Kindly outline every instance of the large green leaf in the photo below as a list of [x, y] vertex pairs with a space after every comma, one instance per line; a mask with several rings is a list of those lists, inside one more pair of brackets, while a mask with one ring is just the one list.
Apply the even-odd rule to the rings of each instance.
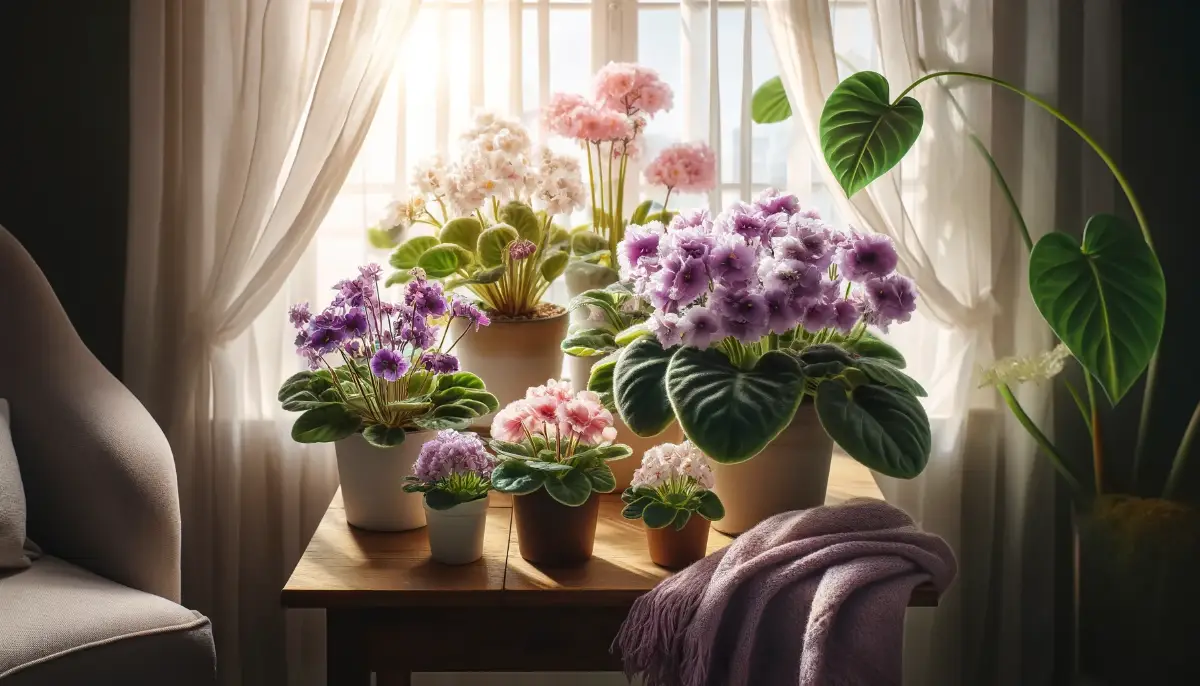
[[926, 397], [927, 393], [919, 383], [895, 367], [887, 361], [869, 358], [861, 358], [854, 363], [855, 367], [863, 372], [872, 382], [882, 385], [897, 388], [918, 397]]
[[592, 490], [599, 493], [610, 493], [615, 489], [616, 485], [615, 477], [610, 467], [605, 462], [599, 461], [580, 469], [588, 479], [591, 485]]
[[410, 239], [399, 246], [390, 256], [389, 263], [393, 268], [405, 270], [415, 267], [422, 254], [439, 243], [437, 238], [430, 236], [419, 236]]
[[676, 349], [663, 349], [656, 338], [642, 338], [635, 341], [620, 352], [613, 375], [614, 402], [622, 419], [636, 435], [645, 437], [654, 436], [664, 431], [675, 418], [675, 412], [668, 397], [666, 379], [668, 366]]
[[592, 483], [584, 472], [580, 469], [572, 469], [571, 471], [558, 474], [549, 474], [544, 481], [544, 485], [548, 494], [561, 504], [573, 507], [581, 505], [588, 500], [592, 492]]
[[698, 496], [699, 505], [696, 511], [701, 516], [710, 521], [716, 521], [722, 519], [725, 515], [725, 511], [724, 507], [716, 493], [711, 491], [705, 491]]
[[613, 402], [613, 378], [616, 362], [620, 353], [619, 349], [602, 358], [593, 364], [586, 389], [599, 394], [604, 405], [611, 411], [616, 411]]
[[864, 334], [862, 338], [855, 342], [847, 345], [846, 349], [858, 356], [886, 360], [899, 369], [904, 369], [906, 365], [906, 360], [898, 350], [889, 344], [868, 332]]
[[540, 244], [542, 237], [542, 228], [534, 211], [525, 203], [513, 201], [501, 208], [499, 216], [501, 222], [514, 228], [519, 236], [536, 244]]
[[865, 70], [855, 74], [842, 81], [829, 96], [823, 109], [819, 125], [821, 145], [827, 163], [847, 196], [851, 196], [885, 173], [899, 162], [917, 139], [923, 123], [923, 112], [919, 103], [911, 97], [905, 97], [894, 103], [889, 101], [889, 85], [883, 75]]
[[579, 451], [573, 455], [573, 461], [577, 464], [581, 464], [585, 462], [607, 462], [626, 458], [632, 455], [632, 450], [629, 446], [622, 444], [611, 444], [609, 445], [599, 446]]
[[517, 460], [507, 460], [499, 464], [494, 470], [491, 476], [492, 485], [496, 490], [506, 493], [517, 495], [522, 495], [534, 492], [541, 487], [548, 473], [531, 469], [525, 461]]
[[439, 233], [440, 242], [456, 244], [471, 252], [476, 250], [479, 236], [482, 232], [483, 228], [479, 220], [473, 217], [461, 217], [449, 221], [441, 229]]
[[453, 274], [460, 269], [464, 269], [470, 265], [474, 258], [470, 251], [454, 243], [443, 243], [434, 246], [426, 251], [420, 256], [417, 266], [424, 270], [430, 278], [439, 279]]
[[602, 236], [591, 231], [582, 231], [572, 235], [570, 243], [571, 253], [578, 256], [586, 255], [603, 250], [608, 250], [608, 245], [607, 240]]
[[1138, 231], [1113, 215], [1097, 214], [1088, 220], [1081, 245], [1070, 235], [1056, 232], [1045, 235], [1037, 242], [1030, 256], [1030, 288], [1035, 304], [1051, 328], [1086, 369], [1100, 382], [1111, 402], [1116, 404], [1145, 370], [1161, 338], [1166, 310], [1166, 286], [1161, 268], [1155, 256]]
[[615, 350], [616, 346], [612, 333], [603, 329], [589, 328], [571, 332], [562, 342], [560, 346], [566, 354], [576, 357], [591, 357], [605, 355]]
[[504, 265], [478, 270], [469, 277], [463, 278], [450, 279], [445, 282], [445, 286], [448, 291], [464, 285], [473, 285], [494, 283], [500, 280], [503, 276], [506, 269]]
[[455, 387], [459, 387], [484, 390], [485, 386], [483, 380], [474, 373], [463, 371], [440, 375], [437, 380], [437, 389], [440, 391]]
[[479, 237], [476, 252], [481, 265], [486, 268], [501, 266], [503, 262], [503, 252], [511, 242], [521, 238], [514, 228], [506, 224], [498, 224], [483, 231]]
[[546, 256], [540, 266], [540, 272], [543, 278], [547, 282], [552, 282], [563, 274], [570, 259], [570, 255], [566, 252], [560, 250], [552, 252]]
[[341, 404], [328, 404], [308, 410], [298, 417], [291, 430], [291, 437], [298, 443], [310, 443], [331, 442], [345, 438], [356, 432], [361, 424], [361, 419]]
[[815, 404], [819, 419], [826, 432], [849, 455], [869, 468], [889, 476], [907, 479], [917, 476], [925, 468], [931, 448], [930, 426], [925, 412], [919, 401], [909, 393], [886, 386], [862, 385], [850, 390], [840, 381], [828, 380], [818, 386]]
[[640, 203], [634, 210], [630, 219], [630, 225], [642, 225], [646, 220], [646, 218], [654, 208], [655, 204], [653, 200], [647, 199]]
[[663, 528], [670, 524], [676, 518], [678, 510], [672, 506], [660, 501], [652, 501], [646, 505], [642, 512], [642, 517], [645, 524], [648, 528], [656, 529]]
[[390, 427], [380, 424], [372, 424], [365, 427], [363, 431], [363, 438], [372, 445], [378, 447], [391, 447], [399, 444], [403, 442], [405, 438], [405, 429], [398, 427]]
[[761, 84], [754, 92], [751, 103], [751, 115], [754, 122], [761, 124], [775, 123], [787, 120], [793, 115], [788, 98], [780, 77], [776, 76]]
[[682, 348], [671, 359], [666, 380], [670, 402], [686, 435], [703, 452], [716, 461], [727, 464], [745, 461], [758, 453], [791, 423], [802, 396], [804, 378], [799, 363], [788, 354], [777, 351], [766, 352], [749, 371], [737, 368], [717, 349]]
[[397, 244], [388, 231], [377, 228], [370, 228], [367, 230], [368, 242], [372, 247], [386, 250], [390, 250], [396, 248]]
[[309, 385], [313, 378], [317, 378], [315, 372], [305, 371], [298, 372], [287, 379], [281, 385], [277, 398], [280, 402], [284, 402], [289, 398], [301, 392], [307, 392], [311, 390]]

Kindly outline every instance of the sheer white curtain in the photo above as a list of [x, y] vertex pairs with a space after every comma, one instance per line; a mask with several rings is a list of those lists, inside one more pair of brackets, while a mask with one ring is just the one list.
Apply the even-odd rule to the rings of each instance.
[[281, 430], [272, 399], [284, 365], [273, 339], [282, 335], [283, 326], [253, 326], [300, 259], [342, 185], [367, 132], [418, 0], [344, 0], [322, 14], [310, 13], [308, 3], [261, 0], [134, 0], [132, 7], [132, 147], [125, 343], [126, 382], [161, 423], [171, 442], [179, 473], [183, 527], [183, 599], [213, 619], [223, 684], [272, 684], [286, 680], [284, 619], [277, 595], [337, 483], [326, 451], [300, 451]]
[[[1052, 581], [1049, 475], [990, 394], [975, 388], [976, 369], [991, 362], [998, 350], [1006, 354], [1042, 349], [1048, 337], [1022, 288], [1010, 287], [1022, 270], [1011, 215], [996, 194], [989, 169], [967, 138], [970, 130], [992, 148], [1027, 150], [1009, 158], [1005, 171], [1032, 223], [1052, 217], [1053, 132], [1041, 130], [1039, 140], [1021, 140], [1037, 128], [1020, 128], [1022, 110], [993, 128], [993, 93], [984, 85], [955, 81], [944, 84], [927, 82], [913, 93], [925, 108], [925, 130], [901, 166], [849, 200], [835, 191], [839, 211], [853, 224], [892, 236], [900, 254], [900, 270], [916, 279], [922, 298], [915, 321], [894, 329], [890, 337], [907, 355], [910, 371], [931, 393], [925, 404], [933, 429], [933, 453], [924, 475], [908, 482], [876, 476], [888, 500], [909, 512], [925, 528], [946, 538], [960, 558], [960, 577], [934, 611], [910, 610], [906, 634], [906, 684], [1031, 683], [1024, 675], [1050, 673], [1051, 643], [1023, 650], [1022, 632], [1043, 605], [1048, 607]], [[967, 70], [1025, 81], [1023, 73], [998, 75], [995, 42], [1011, 38], [995, 32], [997, 25], [1022, 38], [1026, 27], [1000, 20], [990, 0], [871, 0], [880, 71], [890, 80], [893, 96], [919, 76], [934, 70]], [[814, 148], [819, 150], [818, 122], [827, 95], [853, 69], [839, 58], [831, 0], [764, 0], [782, 78], [794, 111]], [[1027, 406], [1038, 416], [1048, 405], [1049, 388], [1025, 389]], [[829, 188], [838, 188], [826, 165], [817, 165]]]

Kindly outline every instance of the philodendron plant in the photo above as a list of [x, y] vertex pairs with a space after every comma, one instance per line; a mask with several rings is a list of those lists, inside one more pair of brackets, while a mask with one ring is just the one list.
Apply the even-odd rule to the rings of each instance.
[[[1139, 485], [1154, 389], [1156, 358], [1166, 313], [1166, 285], [1144, 214], [1129, 184], [1112, 159], [1087, 133], [1047, 102], [1011, 84], [989, 76], [964, 72], [935, 72], [919, 78], [890, 100], [888, 80], [876, 72], [860, 72], [842, 81], [827, 99], [820, 122], [822, 147], [830, 169], [848, 195], [858, 192], [899, 163], [918, 137], [924, 120], [921, 105], [908, 94], [925, 81], [946, 77], [982, 80], [1015, 92], [1050, 113], [1079, 135], [1104, 161], [1123, 190], [1141, 230], [1110, 214], [1097, 214], [1088, 219], [1081, 240], [1066, 232], [1050, 231], [1034, 242], [1006, 184], [988, 155], [988, 161], [1013, 208], [1025, 245], [1030, 248], [1029, 286], [1033, 301], [1063, 347], [1030, 360], [1003, 360], [988, 376], [1016, 417], [1037, 442], [1080, 501], [1086, 502], [1107, 492], [1143, 493], [1152, 490], [1168, 500], [1178, 495], [1193, 440], [1200, 427], [1200, 404], [1195, 410], [1181, 440], [1165, 483], [1160, 488]], [[1092, 438], [1091, 468], [1063, 454], [1023, 410], [1012, 392], [1011, 384], [1057, 374], [1068, 355], [1083, 366], [1087, 400], [1068, 385]], [[1131, 474], [1127, 477], [1105, 471], [1101, 402], [1093, 387], [1098, 384], [1111, 404], [1118, 404], [1148, 368], [1141, 423]], [[984, 156], [988, 152], [976, 141]]]
[[912, 281], [894, 272], [899, 258], [889, 239], [881, 236], [837, 231], [822, 222], [814, 211], [802, 209], [796, 197], [767, 190], [755, 203], [738, 203], [713, 219], [704, 211], [684, 213], [667, 225], [630, 226], [622, 245], [622, 279], [633, 292], [606, 291], [588, 303], [618, 318], [625, 298], [637, 297], [654, 308], [637, 339], [594, 367], [589, 387], [610, 392], [623, 421], [639, 436], [656, 436], [677, 418], [690, 441], [713, 460], [732, 464], [752, 458], [789, 426], [802, 402], [813, 402], [824, 430], [849, 454], [877, 472], [911, 479], [923, 470], [931, 448], [929, 421], [918, 399], [925, 391], [901, 370], [905, 362], [898, 352], [869, 332], [869, 326], [885, 332], [892, 323], [908, 321], [917, 304]]
[[526, 398], [513, 402], [497, 414], [492, 425], [490, 446], [500, 461], [492, 474], [492, 485], [495, 490], [515, 495], [526, 495], [543, 488], [557, 502], [572, 507], [583, 505], [593, 492], [606, 493], [613, 491], [617, 482], [607, 462], [628, 457], [632, 451], [628, 446], [612, 443], [616, 436], [612, 414], [602, 406], [597, 395], [587, 391], [574, 395], [566, 382], [549, 381], [547, 385], [528, 389]]
[[377, 264], [360, 268], [359, 277], [339, 282], [334, 300], [325, 310], [313, 316], [305, 302], [290, 308], [289, 319], [297, 330], [296, 351], [308, 360], [310, 369], [287, 378], [277, 396], [284, 410], [301, 412], [291, 431], [292, 439], [302, 443], [332, 442], [360, 432], [367, 442], [379, 448], [401, 444], [407, 432], [465, 428], [471, 421], [498, 409], [497, 398], [485, 390], [483, 381], [470, 372], [460, 371], [457, 358], [451, 353], [457, 340], [442, 351], [448, 329], [438, 326], [460, 317], [468, 323], [463, 335], [488, 324], [486, 315], [461, 299], [445, 297], [440, 284], [428, 281], [418, 271], [407, 285], [402, 303], [383, 301], [378, 286], [381, 269]]

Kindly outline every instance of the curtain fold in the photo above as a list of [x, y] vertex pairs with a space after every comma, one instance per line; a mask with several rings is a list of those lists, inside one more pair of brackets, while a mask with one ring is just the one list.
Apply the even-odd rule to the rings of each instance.
[[[299, 665], [285, 663], [285, 621], [277, 595], [337, 484], [328, 447], [306, 448], [292, 445], [273, 401], [274, 387], [294, 361], [283, 357], [280, 291], [312, 239], [358, 155], [419, 0], [345, 0], [318, 14], [307, 3], [260, 0], [134, 0], [132, 4], [131, 69], [132, 147], [125, 342], [126, 382], [166, 430], [177, 461], [183, 522], [183, 603], [210, 616], [214, 624], [223, 684], [282, 684]], [[321, 651], [305, 651], [314, 667]]]
[[[1042, 218], [1047, 197], [1053, 203], [1053, 132], [1021, 127], [1024, 111], [1019, 108], [993, 127], [994, 93], [986, 85], [955, 79], [947, 83], [926, 82], [913, 93], [925, 109], [924, 131], [901, 165], [849, 200], [840, 190], [827, 165], [817, 162], [821, 180], [834, 196], [840, 213], [852, 224], [893, 237], [900, 257], [900, 271], [914, 278], [923, 299], [912, 322], [892, 329], [888, 338], [906, 354], [909, 372], [930, 391], [925, 403], [933, 431], [933, 451], [924, 474], [908, 482], [875, 475], [887, 500], [911, 513], [921, 526], [946, 538], [960, 559], [960, 576], [935, 610], [911, 610], [906, 618], [905, 683], [909, 685], [1047, 683], [1051, 671], [1052, 642], [1032, 643], [1029, 618], [1044, 619], [1053, 581], [1051, 476], [989, 389], [976, 389], [977, 368], [990, 364], [997, 354], [1026, 354], [1047, 348], [1050, 338], [1022, 286], [1024, 263], [1010, 211], [1000, 200], [986, 163], [968, 140], [973, 132], [991, 149], [1001, 151], [1004, 172], [1022, 204], [1030, 203]], [[881, 68], [895, 94], [929, 71], [961, 70], [1000, 75], [1022, 82], [1025, 74], [998, 74], [994, 60], [997, 41], [1022, 41], [1026, 26], [993, 21], [1000, 13], [1025, 14], [1026, 1], [995, 8], [990, 0], [872, 0], [870, 4]], [[820, 155], [819, 121], [826, 97], [850, 71], [840, 72], [834, 34], [837, 6], [829, 0], [763, 0], [781, 75], [797, 124]], [[1046, 415], [1050, 386], [1022, 388], [1022, 401], [1034, 417]]]

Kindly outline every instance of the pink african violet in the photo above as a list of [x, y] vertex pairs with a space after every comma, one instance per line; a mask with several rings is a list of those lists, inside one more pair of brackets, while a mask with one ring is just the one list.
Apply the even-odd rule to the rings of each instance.
[[670, 191], [678, 191], [688, 193], [706, 192], [716, 186], [716, 158], [710, 147], [702, 142], [695, 143], [681, 143], [667, 147], [648, 165], [644, 172], [644, 178], [648, 184], [664, 186]]
[[513, 402], [498, 412], [491, 427], [491, 436], [498, 440], [515, 443], [523, 443], [531, 434], [591, 445], [610, 444], [616, 437], [613, 416], [603, 405], [598, 395], [590, 390], [571, 395], [568, 383], [550, 380], [546, 385], [530, 388], [525, 398]]

